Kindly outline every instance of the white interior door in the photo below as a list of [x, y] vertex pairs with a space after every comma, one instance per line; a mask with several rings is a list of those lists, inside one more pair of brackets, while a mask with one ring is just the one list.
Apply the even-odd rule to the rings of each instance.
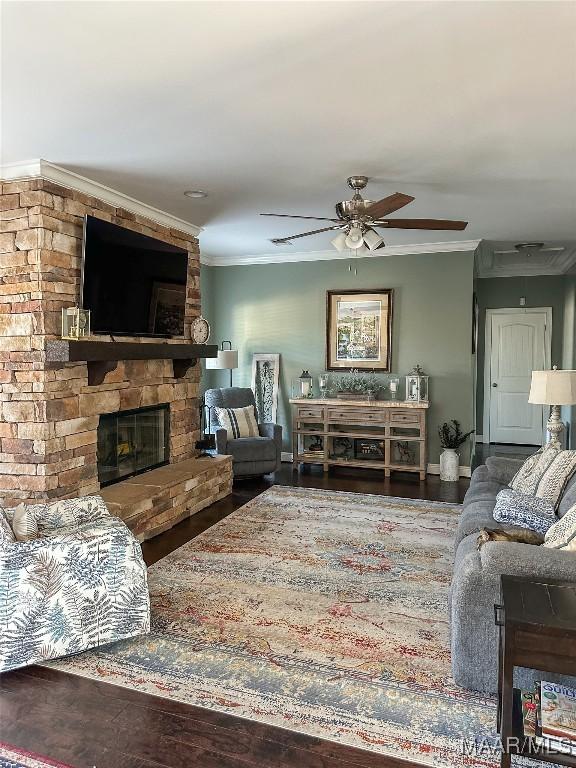
[[485, 397], [489, 421], [489, 441], [493, 442], [541, 445], [543, 438], [544, 411], [542, 406], [528, 404], [532, 371], [550, 367], [550, 336], [551, 310], [543, 309], [521, 310], [487, 310]]

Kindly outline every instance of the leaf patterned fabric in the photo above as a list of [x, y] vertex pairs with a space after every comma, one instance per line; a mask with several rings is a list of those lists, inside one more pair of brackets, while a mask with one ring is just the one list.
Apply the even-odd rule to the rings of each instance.
[[[146, 570], [139, 543], [122, 521], [110, 515], [101, 497], [94, 496], [43, 505], [31, 505], [40, 529], [40, 538], [23, 542], [12, 542], [0, 547], [0, 672], [66, 655], [149, 632], [150, 612]], [[11, 521], [12, 510], [0, 510], [0, 519]]]

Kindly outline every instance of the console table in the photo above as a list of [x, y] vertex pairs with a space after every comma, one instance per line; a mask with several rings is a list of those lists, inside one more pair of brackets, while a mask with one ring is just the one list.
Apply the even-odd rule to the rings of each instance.
[[325, 472], [332, 466], [349, 466], [383, 470], [385, 477], [389, 477], [393, 470], [417, 472], [421, 480], [425, 480], [427, 463], [426, 440], [426, 414], [429, 404], [400, 401], [350, 400], [327, 398], [294, 398], [290, 400], [292, 408], [292, 434], [293, 464], [296, 469], [300, 463], [322, 464]]

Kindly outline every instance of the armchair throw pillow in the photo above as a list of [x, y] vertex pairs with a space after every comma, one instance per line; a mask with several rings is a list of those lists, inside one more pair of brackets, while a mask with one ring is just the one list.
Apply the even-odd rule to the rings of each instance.
[[544, 547], [576, 552], [576, 503], [565, 513], [563, 517], [551, 526], [545, 535]]
[[247, 437], [259, 437], [259, 430], [254, 411], [254, 406], [250, 405], [242, 408], [215, 408], [218, 421], [222, 428], [227, 430], [228, 440]]
[[511, 489], [504, 489], [497, 494], [493, 515], [495, 521], [529, 529], [544, 535], [557, 520], [553, 504], [546, 500], [527, 494], [523, 494]]

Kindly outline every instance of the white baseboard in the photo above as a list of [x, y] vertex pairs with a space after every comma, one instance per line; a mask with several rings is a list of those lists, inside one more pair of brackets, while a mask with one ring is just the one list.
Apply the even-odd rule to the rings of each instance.
[[[427, 464], [427, 473], [433, 475], [440, 475], [440, 464]], [[460, 466], [459, 470], [461, 477], [471, 477], [471, 466]]]
[[[433, 475], [440, 475], [440, 464], [427, 464], [427, 473]], [[471, 477], [471, 470], [470, 466], [460, 466], [460, 477]], [[280, 461], [290, 463], [293, 461], [293, 454], [289, 452], [282, 452]]]

